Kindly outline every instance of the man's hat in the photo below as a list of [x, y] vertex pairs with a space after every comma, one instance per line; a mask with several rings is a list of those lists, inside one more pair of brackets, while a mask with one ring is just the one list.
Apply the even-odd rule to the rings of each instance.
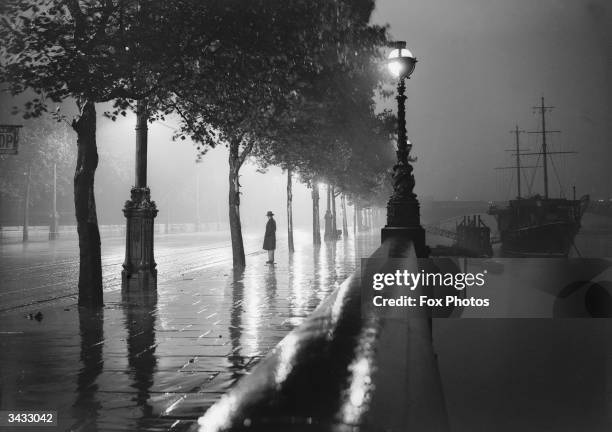
[[274, 216], [273, 212], [272, 211], [268, 211], [266, 215], [269, 216]]

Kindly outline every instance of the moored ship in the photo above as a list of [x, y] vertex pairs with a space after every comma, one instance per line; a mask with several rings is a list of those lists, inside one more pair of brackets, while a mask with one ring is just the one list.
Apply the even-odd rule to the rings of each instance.
[[502, 252], [505, 256], [523, 256], [562, 257], [567, 256], [574, 243], [574, 239], [580, 228], [582, 215], [588, 202], [588, 195], [578, 200], [570, 200], [562, 198], [553, 199], [537, 196], [530, 198], [511, 200], [506, 207], [491, 206], [488, 213], [495, 216], [497, 220]]
[[[541, 106], [535, 107], [541, 112], [542, 120], [542, 130], [535, 133], [542, 133], [542, 146], [540, 152], [530, 153], [521, 153], [519, 146], [519, 128], [515, 128], [516, 138], [516, 166], [511, 168], [517, 170], [517, 199], [509, 201], [508, 205], [503, 207], [492, 205], [489, 209], [488, 213], [495, 216], [497, 220], [502, 252], [503, 256], [536, 257], [566, 257], [574, 244], [574, 239], [581, 226], [581, 219], [589, 200], [588, 194], [580, 199], [549, 198], [548, 191], [548, 156], [554, 154], [575, 152], [548, 152], [546, 138], [551, 131], [546, 131], [545, 112], [552, 107], [546, 107], [542, 97]], [[538, 195], [526, 198], [521, 197], [521, 187], [520, 182], [521, 170], [520, 155], [538, 155], [542, 157], [544, 177], [544, 196]]]

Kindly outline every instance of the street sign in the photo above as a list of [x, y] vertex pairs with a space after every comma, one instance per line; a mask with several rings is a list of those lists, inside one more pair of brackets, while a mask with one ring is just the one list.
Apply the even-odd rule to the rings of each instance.
[[9, 154], [14, 155], [18, 153], [19, 135], [19, 129], [23, 126], [19, 125], [0, 125], [0, 154]]

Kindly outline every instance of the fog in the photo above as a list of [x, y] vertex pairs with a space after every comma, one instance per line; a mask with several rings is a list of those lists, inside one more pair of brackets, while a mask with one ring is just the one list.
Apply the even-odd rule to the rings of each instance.
[[[544, 95], [548, 104], [556, 107], [547, 117], [549, 128], [563, 132], [550, 136], [551, 150], [578, 150], [578, 155], [555, 157], [550, 176], [551, 196], [567, 193], [575, 184], [578, 195], [589, 193], [595, 199], [612, 197], [611, 109], [612, 87], [610, 6], [603, 1], [529, 0], [416, 0], [410, 1], [378, 0], [374, 20], [378, 23], [389, 23], [391, 33], [399, 40], [405, 40], [419, 61], [411, 80], [407, 84], [407, 125], [409, 138], [414, 143], [416, 191], [421, 199], [499, 200], [511, 198], [515, 194], [512, 170], [494, 171], [494, 167], [514, 165], [508, 150], [514, 145], [514, 138], [509, 132], [517, 123], [524, 130], [539, 130], [540, 120], [531, 109]], [[212, 150], [196, 165], [196, 150], [190, 141], [171, 141], [176, 122], [168, 120], [149, 125], [148, 181], [159, 210], [158, 223], [194, 223], [196, 219], [196, 171], [200, 173], [200, 219], [202, 223], [218, 224], [227, 222], [228, 167], [227, 150], [222, 146]], [[98, 105], [98, 145], [101, 157], [96, 180], [96, 193], [100, 222], [122, 224], [124, 219], [121, 210], [134, 182], [135, 118], [133, 114], [114, 122], [103, 117], [104, 105]], [[280, 226], [285, 227], [286, 175], [277, 168], [271, 168], [263, 175], [251, 161], [242, 170], [241, 216], [246, 231], [263, 230], [267, 210], [275, 211]], [[294, 220], [296, 225], [305, 227], [311, 224], [311, 192], [301, 184], [294, 182]], [[23, 120], [8, 113], [15, 101], [3, 95], [0, 113], [0, 123], [19, 124]], [[522, 138], [524, 147], [538, 152], [539, 136], [524, 134]], [[538, 171], [531, 192], [542, 192], [541, 175]], [[380, 108], [395, 108], [393, 99], [380, 102]], [[523, 164], [534, 165], [536, 160], [525, 157]], [[74, 104], [64, 103], [67, 110], [74, 110]]]
[[[196, 163], [196, 149], [190, 140], [171, 140], [177, 124], [170, 119], [164, 122], [149, 124], [148, 170], [148, 181], [152, 196], [159, 208], [157, 223], [195, 223], [197, 218], [196, 205], [197, 180], [199, 171], [200, 221], [204, 224], [212, 224], [211, 228], [216, 229], [219, 222], [225, 227], [228, 219], [228, 151], [223, 145], [209, 151], [202, 159], [202, 163]], [[130, 115], [115, 122], [103, 118], [98, 125], [98, 135], [101, 158], [97, 176], [97, 193], [99, 197], [104, 194], [104, 206], [100, 201], [98, 210], [101, 220], [113, 220], [116, 216], [123, 217], [120, 211], [134, 182], [135, 132], [135, 115]], [[244, 229], [263, 229], [267, 219], [265, 215], [268, 210], [273, 210], [280, 225], [286, 226], [286, 173], [275, 167], [270, 168], [264, 174], [257, 172], [258, 168], [252, 160], [241, 169], [241, 215]], [[302, 184], [294, 182], [294, 223], [298, 226], [306, 226], [312, 223], [310, 191]], [[129, 175], [121, 181], [120, 190], [108, 196], [103, 190], [104, 180], [111, 171], [105, 156], [119, 160], [110, 162], [129, 166]]]
[[[547, 119], [547, 125], [563, 133], [549, 136], [553, 149], [576, 149], [577, 155], [554, 157], [563, 186], [568, 189], [575, 183], [579, 195], [589, 193], [595, 198], [612, 196], [612, 178], [609, 168], [612, 158], [611, 134], [612, 116], [612, 24], [610, 3], [602, 0], [461, 0], [378, 0], [375, 15], [376, 23], [389, 23], [392, 36], [405, 41], [419, 61], [407, 88], [407, 132], [414, 145], [414, 154], [419, 158], [415, 170], [417, 194], [442, 199], [506, 199], [516, 192], [511, 187], [511, 170], [494, 172], [493, 167], [514, 165], [506, 149], [514, 146], [514, 138], [509, 132], [517, 122], [524, 130], [539, 130], [539, 118], [530, 110], [545, 95], [547, 105], [556, 107]], [[525, 147], [538, 152], [536, 135], [522, 137]], [[551, 197], [559, 194], [557, 178], [550, 172]], [[537, 174], [534, 192], [542, 192], [541, 171]], [[535, 164], [535, 159], [524, 157], [524, 163]]]

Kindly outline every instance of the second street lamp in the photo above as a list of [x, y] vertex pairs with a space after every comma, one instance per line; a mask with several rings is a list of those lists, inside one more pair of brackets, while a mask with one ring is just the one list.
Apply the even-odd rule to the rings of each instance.
[[392, 253], [402, 254], [402, 248], [410, 242], [414, 244], [417, 257], [426, 257], [430, 254], [425, 242], [425, 231], [420, 223], [420, 214], [419, 203], [414, 192], [415, 182], [411, 163], [415, 160], [410, 155], [412, 144], [407, 140], [405, 113], [405, 79], [409, 79], [415, 68], [417, 60], [409, 50], [405, 48], [406, 43], [402, 41], [393, 43], [395, 49], [388, 55], [388, 67], [391, 73], [398, 79], [396, 99], [398, 103], [398, 126], [397, 161], [393, 169], [393, 193], [387, 205], [387, 224], [382, 230], [381, 237], [383, 243], [393, 242]]

